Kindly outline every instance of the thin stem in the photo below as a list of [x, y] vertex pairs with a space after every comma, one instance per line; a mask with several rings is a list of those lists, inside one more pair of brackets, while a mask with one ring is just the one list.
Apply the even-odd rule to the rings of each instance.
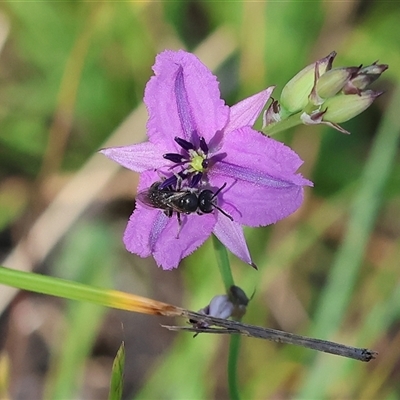
[[239, 335], [231, 335], [230, 340], [229, 348], [228, 369], [228, 379], [229, 395], [231, 400], [240, 400], [240, 395], [238, 390], [237, 373], [237, 368], [239, 355], [241, 336]]
[[294, 114], [283, 120], [277, 122], [273, 124], [269, 125], [263, 129], [262, 130], [263, 133], [270, 136], [275, 135], [275, 134], [301, 124], [302, 124], [302, 122], [300, 118], [302, 112], [298, 112], [300, 113]]
[[226, 292], [229, 293], [231, 287], [234, 283], [233, 276], [231, 270], [227, 251], [224, 245], [213, 235], [213, 243], [217, 259], [218, 266], [220, 271], [225, 288]]
[[[237, 335], [231, 335], [230, 340], [228, 362], [227, 370], [228, 376], [228, 385], [230, 398], [233, 400], [239, 400], [240, 398], [237, 382], [237, 369], [241, 336]], [[218, 266], [223, 280], [226, 292], [229, 294], [231, 286], [233, 286], [234, 282], [227, 251], [225, 246], [213, 235], [213, 243], [217, 259]]]
[[188, 331], [198, 333], [227, 334], [233, 335], [238, 334], [250, 337], [264, 339], [276, 342], [294, 345], [347, 358], [364, 362], [368, 362], [374, 359], [378, 356], [378, 352], [365, 348], [359, 348], [325, 340], [299, 335], [270, 328], [265, 328], [253, 325], [250, 325], [235, 321], [208, 316], [186, 310], [187, 316], [190, 320], [199, 321], [210, 325], [206, 327], [192, 326], [173, 326], [161, 325], [169, 330], [178, 331]]

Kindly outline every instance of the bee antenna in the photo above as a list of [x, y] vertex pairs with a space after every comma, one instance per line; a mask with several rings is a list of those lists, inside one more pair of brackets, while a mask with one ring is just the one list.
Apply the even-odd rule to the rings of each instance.
[[227, 183], [225, 182], [214, 194], [211, 200], [215, 199], [220, 192], [226, 187]]
[[[231, 216], [219, 207], [214, 203], [212, 203], [213, 207], [215, 208], [232, 221], [233, 221], [233, 217]], [[227, 186], [227, 185], [226, 181], [214, 194], [211, 199], [211, 201], [215, 199], [220, 192]]]
[[234, 220], [232, 216], [231, 216], [219, 207], [217, 205], [213, 204], [214, 208], [215, 208], [219, 211], [224, 215], [229, 218], [233, 223]]

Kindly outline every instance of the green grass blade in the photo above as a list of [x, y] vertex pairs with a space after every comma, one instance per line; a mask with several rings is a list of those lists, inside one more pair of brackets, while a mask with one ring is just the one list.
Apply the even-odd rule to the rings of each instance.
[[93, 286], [38, 274], [19, 271], [0, 266], [0, 283], [20, 289], [59, 297], [68, 299], [88, 302], [108, 307], [129, 311], [148, 314], [155, 314], [154, 307], [165, 307], [170, 308], [170, 305], [132, 294], [124, 292], [100, 288]]
[[4, 352], [0, 353], [0, 398], [6, 400], [12, 398], [9, 396], [10, 378], [10, 362], [8, 354]]
[[0, 266], [0, 283], [20, 289], [64, 298], [73, 300], [86, 301], [106, 306], [112, 306], [110, 302], [109, 291], [105, 289], [101, 289], [88, 285], [53, 277], [46, 276], [38, 274], [19, 271]]
[[122, 342], [114, 360], [113, 364], [111, 377], [110, 390], [108, 400], [119, 400], [122, 398], [123, 384], [124, 371], [125, 361], [125, 351], [124, 342]]

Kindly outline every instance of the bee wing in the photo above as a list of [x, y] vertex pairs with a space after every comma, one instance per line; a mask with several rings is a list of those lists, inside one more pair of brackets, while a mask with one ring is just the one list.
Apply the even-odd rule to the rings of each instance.
[[152, 208], [159, 208], [152, 200], [153, 195], [154, 191], [151, 187], [142, 190], [138, 192], [135, 198], [138, 201], [143, 205]]
[[180, 213], [184, 214], [188, 213], [186, 209], [181, 207], [179, 200], [188, 195], [189, 191], [174, 191], [169, 194], [169, 195], [166, 201], [168, 205], [168, 209], [169, 208], [178, 213]]
[[178, 191], [165, 189], [161, 190], [158, 189], [158, 182], [152, 185], [152, 186], [141, 191], [137, 194], [136, 199], [143, 205], [149, 208], [161, 209], [162, 210], [174, 211], [178, 213], [187, 213], [187, 210], [181, 207], [178, 201], [189, 193], [188, 191]]

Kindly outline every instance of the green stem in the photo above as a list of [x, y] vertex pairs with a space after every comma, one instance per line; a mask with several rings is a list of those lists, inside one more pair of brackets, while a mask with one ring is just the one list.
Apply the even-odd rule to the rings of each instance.
[[230, 336], [229, 354], [228, 363], [228, 379], [229, 395], [231, 400], [240, 400], [240, 395], [238, 390], [237, 373], [237, 368], [239, 355], [241, 336], [236, 334]]
[[302, 124], [302, 122], [300, 118], [302, 112], [298, 112], [300, 113], [294, 114], [283, 120], [277, 122], [273, 124], [269, 125], [263, 129], [262, 130], [263, 133], [270, 136], [275, 135], [275, 134], [301, 124]]
[[[228, 384], [230, 399], [235, 400], [239, 400], [240, 398], [238, 387], [237, 371], [240, 343], [240, 335], [230, 335], [229, 355], [227, 368], [228, 378]], [[213, 235], [213, 243], [217, 259], [218, 266], [223, 280], [226, 292], [229, 294], [230, 288], [234, 283], [233, 276], [231, 270], [227, 251], [224, 245]]]
[[234, 283], [233, 276], [231, 270], [227, 251], [224, 245], [213, 235], [213, 243], [217, 259], [218, 266], [220, 271], [225, 288], [226, 292], [229, 293], [231, 287]]

